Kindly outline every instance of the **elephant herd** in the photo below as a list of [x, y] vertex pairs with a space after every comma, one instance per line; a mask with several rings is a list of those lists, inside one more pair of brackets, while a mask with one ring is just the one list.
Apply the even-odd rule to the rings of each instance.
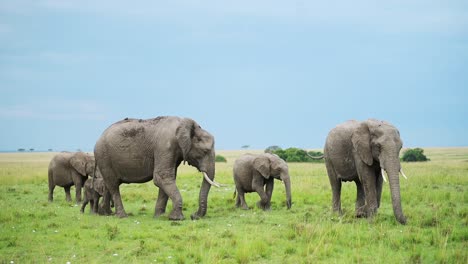
[[[83, 213], [88, 201], [91, 206], [91, 212], [106, 215], [112, 214], [111, 203], [113, 203], [116, 217], [127, 217], [123, 204], [119, 187], [121, 183], [144, 183], [152, 180], [159, 190], [155, 207], [154, 218], [166, 213], [167, 202], [170, 198], [174, 207], [168, 216], [170, 220], [184, 220], [182, 197], [176, 184], [177, 168], [183, 161], [197, 168], [203, 177], [200, 189], [198, 210], [191, 214], [191, 219], [198, 219], [206, 215], [208, 194], [212, 185], [219, 187], [219, 183], [215, 182], [215, 156], [214, 137], [192, 119], [173, 116], [165, 116], [146, 120], [126, 118], [109, 126], [96, 142], [93, 154], [62, 152], [53, 157], [49, 165], [48, 173], [49, 185], [49, 201], [53, 201], [53, 191], [56, 185], [65, 188], [66, 198], [70, 202], [70, 187], [76, 185], [76, 202], [81, 202], [81, 190], [83, 186], [86, 194], [81, 209]], [[398, 156], [402, 146], [398, 129], [388, 122], [372, 119], [364, 121], [348, 121], [333, 128], [329, 133], [326, 139], [323, 156], [332, 191], [332, 206], [334, 211], [341, 213], [341, 182], [354, 181], [356, 185], [357, 195], [355, 208], [357, 217], [370, 217], [376, 213], [380, 205], [383, 181], [388, 177], [394, 214], [398, 222], [405, 225], [406, 219], [402, 211], [399, 182], [399, 173], [403, 173]], [[282, 181], [285, 187], [287, 208], [291, 208], [291, 182], [287, 163], [276, 155], [267, 153], [254, 155], [246, 154], [238, 158], [234, 163], [233, 174], [235, 184], [236, 208], [249, 209], [243, 194], [256, 191], [260, 197], [257, 206], [264, 210], [269, 210], [275, 179]], [[98, 207], [100, 197], [104, 198]]]

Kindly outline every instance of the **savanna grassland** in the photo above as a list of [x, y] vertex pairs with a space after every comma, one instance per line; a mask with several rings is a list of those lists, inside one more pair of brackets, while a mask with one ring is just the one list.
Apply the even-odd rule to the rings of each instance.
[[[122, 185], [121, 191], [128, 218], [118, 219], [112, 216], [98, 216], [89, 214], [89, 205], [82, 215], [77, 204], [66, 202], [63, 188], [56, 187], [53, 204], [47, 201], [47, 166], [54, 153], [0, 153], [0, 263], [234, 263], [468, 263], [468, 148], [428, 148], [425, 153], [431, 161], [419, 163], [402, 163], [409, 180], [401, 179], [402, 208], [408, 219], [407, 225], [401, 225], [394, 219], [388, 185], [384, 184], [382, 204], [377, 215], [372, 219], [358, 219], [354, 217], [355, 184], [345, 183], [342, 189], [342, 206], [345, 214], [339, 217], [331, 212], [331, 192], [324, 163], [290, 163], [293, 205], [290, 211], [286, 209], [284, 188], [280, 181], [276, 182], [272, 202], [272, 210], [267, 212], [261, 211], [254, 206], [259, 197], [256, 193], [246, 195], [247, 204], [253, 209], [246, 211], [234, 207], [232, 169], [235, 158], [246, 151], [217, 151], [227, 158], [227, 163], [217, 163], [216, 180], [228, 186], [220, 188], [212, 188], [209, 196], [207, 217], [197, 221], [190, 221], [190, 216], [198, 207], [198, 192], [203, 176], [194, 168], [183, 165], [179, 168], [178, 185], [184, 200], [184, 213], [187, 220], [176, 222], [169, 221], [166, 215], [158, 219], [153, 218], [157, 189], [153, 183]], [[168, 212], [172, 206], [169, 201]]]

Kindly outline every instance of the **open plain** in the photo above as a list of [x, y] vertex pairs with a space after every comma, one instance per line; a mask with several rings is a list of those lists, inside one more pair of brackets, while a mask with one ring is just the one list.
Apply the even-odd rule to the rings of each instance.
[[[409, 180], [400, 179], [403, 210], [408, 219], [407, 225], [401, 225], [394, 219], [388, 185], [384, 183], [381, 208], [373, 219], [354, 218], [355, 187], [354, 183], [343, 183], [342, 204], [344, 215], [340, 216], [331, 213], [331, 192], [324, 163], [289, 163], [292, 186], [292, 209], [286, 210], [284, 186], [277, 180], [273, 194], [271, 211], [264, 212], [254, 206], [259, 197], [256, 193], [246, 195], [247, 202], [252, 209], [246, 211], [235, 208], [232, 168], [235, 159], [243, 153], [256, 151], [216, 151], [227, 158], [227, 163], [216, 163], [216, 180], [227, 185], [220, 188], [212, 187], [209, 195], [207, 216], [200, 220], [191, 222], [189, 215], [198, 208], [198, 192], [203, 176], [194, 168], [184, 164], [179, 167], [177, 183], [183, 197], [185, 221], [168, 221], [167, 214], [157, 219], [153, 218], [157, 189], [153, 183], [121, 185], [121, 191], [124, 205], [130, 217], [121, 219], [111, 216], [90, 215], [89, 208], [81, 215], [78, 204], [66, 202], [63, 188], [56, 187], [53, 202], [47, 202], [47, 166], [54, 153], [0, 153], [0, 263], [231, 263], [468, 263], [468, 148], [424, 148], [429, 162], [401, 163]], [[169, 201], [168, 212], [172, 205]]]

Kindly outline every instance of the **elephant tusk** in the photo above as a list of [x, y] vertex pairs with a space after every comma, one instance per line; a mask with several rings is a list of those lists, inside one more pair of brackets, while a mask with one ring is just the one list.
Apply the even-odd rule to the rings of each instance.
[[381, 171], [382, 177], [385, 182], [387, 182], [387, 179], [386, 178], [384, 169], [382, 167]]
[[221, 187], [219, 184], [212, 181], [205, 172], [202, 172], [206, 181], [212, 185], [218, 187], [218, 188]]
[[407, 176], [405, 175], [402, 169], [403, 168], [400, 168], [400, 172], [405, 179], [407, 180]]

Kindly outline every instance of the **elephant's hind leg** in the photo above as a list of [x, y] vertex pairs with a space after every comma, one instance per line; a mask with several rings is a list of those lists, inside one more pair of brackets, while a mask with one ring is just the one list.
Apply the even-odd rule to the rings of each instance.
[[332, 202], [333, 212], [337, 212], [341, 215], [342, 214], [341, 207], [341, 190], [342, 184], [341, 179], [338, 179], [337, 175], [334, 169], [333, 170], [333, 165], [327, 161], [326, 166], [330, 184], [332, 189]]
[[169, 197], [162, 189], [163, 188], [159, 188], [158, 198], [157, 199], [155, 207], [155, 212], [154, 217], [156, 218], [164, 214], [166, 210], [167, 204]]
[[69, 202], [71, 202], [71, 196], [70, 192], [71, 186], [65, 186], [64, 189], [66, 197], [66, 201]]
[[241, 209], [245, 210], [249, 210], [249, 208], [245, 200], [245, 194], [244, 190], [240, 189], [238, 189], [238, 197]]
[[54, 184], [49, 182], [49, 189], [48, 200], [49, 202], [53, 202], [53, 194], [55, 187], [55, 185]]

